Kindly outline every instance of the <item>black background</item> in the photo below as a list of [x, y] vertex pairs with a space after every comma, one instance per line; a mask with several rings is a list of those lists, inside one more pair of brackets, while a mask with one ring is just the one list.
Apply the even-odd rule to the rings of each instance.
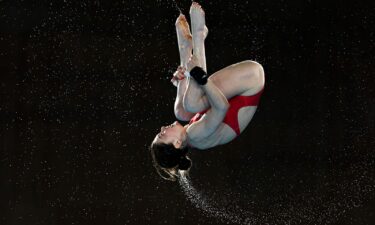
[[[172, 0], [154, 1], [65, 1], [0, 1], [0, 59], [1, 93], [0, 224], [230, 224], [234, 222], [216, 218], [195, 207], [185, 196], [178, 184], [164, 181], [156, 174], [147, 148], [160, 126], [174, 121], [173, 106], [176, 90], [168, 81], [179, 63], [174, 23], [178, 13]], [[200, 1], [206, 12], [206, 23], [210, 31], [206, 42], [207, 67], [209, 74], [236, 62], [249, 59], [256, 60], [264, 66], [266, 74], [266, 87], [258, 110], [249, 126], [241, 136], [229, 144], [206, 151], [192, 151], [193, 164], [191, 179], [203, 193], [219, 202], [226, 198], [233, 199], [232, 204], [254, 213], [254, 224], [316, 224], [365, 225], [375, 224], [374, 118], [375, 114], [374, 68], [375, 4], [355, 1], [230, 1]], [[177, 1], [183, 12], [187, 15], [191, 1]]]

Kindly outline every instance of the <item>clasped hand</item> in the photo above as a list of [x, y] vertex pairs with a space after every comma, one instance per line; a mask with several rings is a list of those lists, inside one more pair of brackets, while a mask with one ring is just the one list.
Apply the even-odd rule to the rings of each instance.
[[[199, 62], [196, 56], [195, 56], [190, 57], [190, 58], [186, 68], [180, 65], [177, 69], [172, 78], [171, 81], [175, 86], [177, 86], [179, 81], [185, 79], [185, 74], [186, 70], [190, 72], [194, 67], [200, 67]], [[207, 74], [193, 73], [193, 77], [199, 84], [203, 83], [200, 81], [205, 81], [204, 84], [206, 83], [207, 79]]]

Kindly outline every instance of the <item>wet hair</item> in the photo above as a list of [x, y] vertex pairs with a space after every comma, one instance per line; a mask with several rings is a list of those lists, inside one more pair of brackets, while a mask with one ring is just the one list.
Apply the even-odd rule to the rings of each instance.
[[153, 164], [157, 171], [160, 176], [164, 179], [172, 181], [176, 181], [179, 175], [179, 172], [185, 175], [187, 175], [192, 165], [192, 161], [190, 159], [187, 155], [189, 148], [187, 147], [179, 149], [176, 149], [173, 144], [156, 143], [152, 143], [150, 147], [151, 157], [152, 155]]

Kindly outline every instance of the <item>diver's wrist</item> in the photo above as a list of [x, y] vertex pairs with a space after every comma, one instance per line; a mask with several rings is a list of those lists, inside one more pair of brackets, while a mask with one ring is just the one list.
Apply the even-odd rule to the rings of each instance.
[[207, 73], [203, 69], [203, 68], [197, 66], [193, 68], [192, 68], [190, 72], [190, 76], [192, 76], [196, 81], [199, 85], [203, 85], [207, 84], [208, 77], [209, 77]]

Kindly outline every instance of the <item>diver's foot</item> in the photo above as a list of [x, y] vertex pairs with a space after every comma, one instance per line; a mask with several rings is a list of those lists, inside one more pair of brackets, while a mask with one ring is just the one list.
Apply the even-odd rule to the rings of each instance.
[[180, 14], [175, 23], [178, 41], [178, 44], [180, 52], [187, 56], [188, 59], [191, 55], [191, 52], [193, 47], [192, 40], [192, 36], [190, 30], [190, 28], [185, 16], [182, 14]]
[[190, 8], [190, 20], [191, 18], [192, 31], [193, 37], [197, 37], [199, 36], [203, 37], [203, 40], [207, 37], [208, 33], [208, 29], [205, 24], [205, 13], [202, 8], [200, 4], [196, 2], [193, 2]]

